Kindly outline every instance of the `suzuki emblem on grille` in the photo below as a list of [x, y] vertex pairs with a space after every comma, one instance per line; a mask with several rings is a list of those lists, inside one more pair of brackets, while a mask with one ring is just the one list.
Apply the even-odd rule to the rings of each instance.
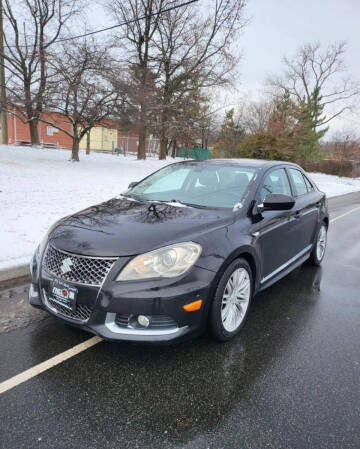
[[61, 270], [63, 274], [70, 272], [72, 268], [73, 264], [73, 263], [70, 257], [69, 257], [65, 259], [64, 259], [60, 267], [60, 271]]

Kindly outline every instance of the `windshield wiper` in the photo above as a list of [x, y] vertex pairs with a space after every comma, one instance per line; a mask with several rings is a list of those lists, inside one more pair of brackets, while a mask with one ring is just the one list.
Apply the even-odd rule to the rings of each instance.
[[130, 199], [141, 202], [142, 201], [144, 201], [140, 196], [131, 194], [121, 194], [122, 197], [126, 199]]
[[177, 203], [183, 205], [187, 205], [187, 204], [177, 199], [172, 199], [171, 198], [170, 203]]
[[209, 209], [210, 207], [208, 206], [197, 204], [185, 202], [175, 199], [174, 199], [169, 202], [171, 203], [177, 203], [186, 206], [197, 208], [205, 209]]
[[151, 200], [146, 200], [154, 203], [158, 203], [169, 204], [173, 203], [181, 205], [188, 205], [188, 204], [176, 199], [166, 200], [162, 200], [155, 199]]
[[171, 203], [177, 204], [181, 206], [186, 206], [196, 208], [205, 209], [209, 209], [210, 207], [202, 205], [197, 204], [189, 203], [176, 199], [167, 200], [151, 199], [145, 198], [137, 195], [133, 195], [130, 194], [126, 195], [121, 195], [126, 198], [127, 197], [136, 201], [142, 202], [146, 202], [154, 204], [158, 203], [167, 204], [173, 204]]

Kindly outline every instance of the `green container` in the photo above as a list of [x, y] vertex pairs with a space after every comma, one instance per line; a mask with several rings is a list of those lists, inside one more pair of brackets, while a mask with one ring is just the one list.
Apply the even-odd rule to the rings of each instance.
[[199, 159], [203, 160], [210, 159], [211, 155], [211, 153], [209, 149], [207, 149], [194, 147], [192, 148], [182, 148], [177, 150], [176, 152], [176, 156], [179, 157], [187, 158], [192, 159]]

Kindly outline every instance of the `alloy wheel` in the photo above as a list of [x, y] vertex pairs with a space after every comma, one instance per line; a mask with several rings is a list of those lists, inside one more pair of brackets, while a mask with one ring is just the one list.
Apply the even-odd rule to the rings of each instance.
[[324, 256], [325, 251], [326, 247], [327, 237], [327, 233], [325, 225], [322, 225], [319, 231], [318, 235], [316, 252], [318, 260], [321, 261]]
[[245, 268], [237, 268], [231, 275], [227, 283], [222, 297], [221, 314], [222, 322], [224, 327], [227, 332], [233, 332], [239, 327], [245, 317], [250, 301], [251, 287], [251, 283], [249, 274]]

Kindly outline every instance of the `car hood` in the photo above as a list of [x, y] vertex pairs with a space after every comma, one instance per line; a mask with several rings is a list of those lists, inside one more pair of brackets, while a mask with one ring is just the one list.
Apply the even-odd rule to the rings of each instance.
[[233, 222], [234, 214], [232, 210], [224, 209], [208, 209], [182, 206], [177, 204], [141, 202], [120, 198], [115, 198], [106, 202], [91, 207], [61, 220], [49, 236], [50, 243], [57, 248], [68, 252], [91, 256], [115, 257], [120, 256], [130, 256], [146, 252], [175, 242], [193, 240], [199, 235], [224, 226]]

